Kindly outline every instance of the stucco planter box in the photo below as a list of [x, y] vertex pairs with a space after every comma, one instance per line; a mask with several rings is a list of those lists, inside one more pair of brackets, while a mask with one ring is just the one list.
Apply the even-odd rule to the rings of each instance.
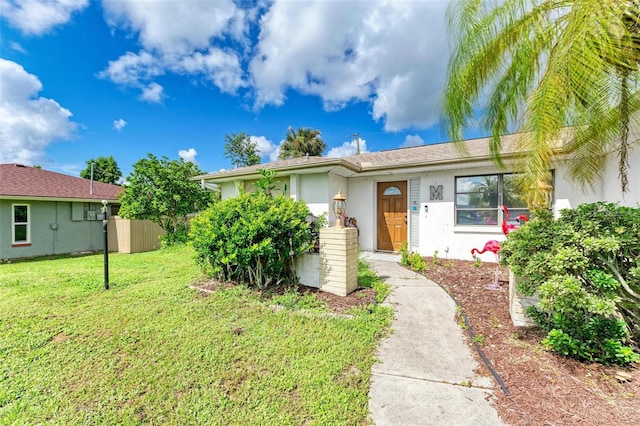
[[300, 283], [306, 286], [318, 288], [320, 287], [320, 257], [319, 253], [306, 253], [294, 259], [294, 269], [298, 278]]
[[523, 326], [527, 327], [532, 326], [536, 326], [536, 324], [526, 313], [527, 307], [536, 305], [538, 303], [539, 299], [537, 295], [531, 296], [523, 296], [517, 289], [518, 278], [509, 269], [509, 311], [512, 321], [515, 326]]

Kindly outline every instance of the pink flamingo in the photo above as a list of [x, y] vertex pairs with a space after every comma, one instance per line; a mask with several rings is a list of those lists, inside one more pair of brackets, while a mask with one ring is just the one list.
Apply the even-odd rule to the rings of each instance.
[[[493, 252], [496, 259], [496, 267], [494, 284], [485, 286], [487, 289], [498, 290], [502, 288], [498, 285], [499, 277], [499, 260], [500, 262], [499, 251], [501, 246], [499, 241], [495, 240], [489, 240], [481, 250], [474, 248], [471, 251], [472, 256], [475, 258], [477, 254], [481, 254], [489, 251]], [[502, 224], [501, 224], [503, 233], [506, 235], [513, 230], [518, 229], [521, 225], [529, 220], [527, 216], [523, 214], [516, 217], [518, 224], [508, 224], [509, 216], [509, 211], [507, 207], [503, 205], [501, 208], [504, 213]]]
[[489, 240], [484, 246], [481, 251], [476, 248], [471, 249], [471, 255], [475, 258], [477, 254], [481, 254], [487, 251], [493, 252], [496, 259], [496, 267], [494, 283], [490, 285], [484, 287], [491, 290], [500, 290], [501, 288], [498, 283], [499, 277], [499, 258], [500, 242], [496, 240]]
[[496, 258], [496, 261], [499, 261], [499, 257], [498, 252], [500, 249], [500, 242], [496, 240], [489, 240], [484, 246], [481, 250], [474, 248], [471, 251], [471, 253], [474, 258], [476, 254], [482, 254], [488, 251], [493, 252]]
[[507, 207], [503, 205], [501, 208], [504, 213], [502, 224], [502, 232], [506, 235], [513, 230], [518, 228], [524, 223], [529, 221], [529, 219], [526, 215], [522, 214], [516, 217], [517, 222], [518, 220], [518, 225], [512, 224], [506, 224], [509, 219], [509, 211]]

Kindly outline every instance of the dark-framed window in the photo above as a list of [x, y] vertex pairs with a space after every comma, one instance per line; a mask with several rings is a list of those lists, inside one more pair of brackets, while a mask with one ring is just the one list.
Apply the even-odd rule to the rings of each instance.
[[12, 244], [17, 245], [26, 244], [30, 244], [31, 240], [30, 229], [30, 204], [12, 204]]
[[503, 214], [500, 207], [504, 205], [509, 209], [509, 217], [507, 223], [516, 224], [516, 218], [522, 214], [529, 216], [529, 212], [525, 199], [518, 190], [516, 184], [516, 174], [511, 173], [507, 174], [495, 173], [496, 174], [461, 176], [455, 177], [455, 225], [492, 226], [499, 226], [503, 220]]

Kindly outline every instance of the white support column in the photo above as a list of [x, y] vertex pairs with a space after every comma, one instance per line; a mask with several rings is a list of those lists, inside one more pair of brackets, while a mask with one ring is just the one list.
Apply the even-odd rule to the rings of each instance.
[[290, 185], [289, 191], [290, 197], [296, 201], [301, 199], [300, 196], [300, 175], [298, 174], [291, 174], [289, 178], [289, 187]]

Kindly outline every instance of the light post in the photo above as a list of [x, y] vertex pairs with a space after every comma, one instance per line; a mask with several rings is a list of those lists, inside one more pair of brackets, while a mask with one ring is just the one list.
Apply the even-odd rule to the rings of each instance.
[[332, 205], [334, 213], [336, 216], [336, 228], [341, 228], [345, 226], [342, 222], [342, 218], [346, 211], [346, 198], [339, 188], [338, 192], [333, 198], [333, 205]]
[[109, 281], [108, 258], [108, 239], [107, 216], [107, 208], [108, 200], [102, 200], [103, 226], [103, 232], [104, 254], [104, 284], [105, 290], [109, 290]]

